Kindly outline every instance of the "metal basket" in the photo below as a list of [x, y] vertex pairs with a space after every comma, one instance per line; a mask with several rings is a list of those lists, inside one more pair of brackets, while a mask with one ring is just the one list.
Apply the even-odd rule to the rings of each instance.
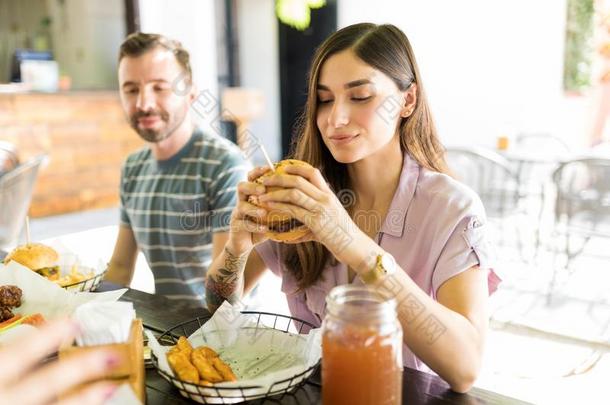
[[[157, 357], [152, 352], [151, 357], [152, 364], [160, 375], [177, 388], [183, 396], [203, 404], [231, 404], [245, 401], [269, 399], [277, 399], [272, 397], [280, 396], [278, 399], [303, 386], [307, 380], [320, 366], [320, 362], [293, 376], [273, 383], [266, 392], [261, 394], [262, 386], [224, 387], [207, 386], [185, 382], [167, 373], [160, 369]], [[300, 334], [304, 327], [314, 328], [315, 326], [308, 322], [289, 316], [265, 312], [247, 311], [241, 311], [241, 314], [257, 316], [257, 322], [255, 328], [271, 328], [287, 333], [292, 330]], [[175, 345], [179, 336], [189, 336], [203, 326], [210, 317], [199, 317], [177, 325], [164, 332], [157, 340], [163, 345]]]
[[102, 281], [107, 271], [105, 269], [102, 273], [97, 274], [92, 277], [78, 282], [63, 286], [62, 288], [72, 292], [84, 292], [95, 291], [99, 285]]

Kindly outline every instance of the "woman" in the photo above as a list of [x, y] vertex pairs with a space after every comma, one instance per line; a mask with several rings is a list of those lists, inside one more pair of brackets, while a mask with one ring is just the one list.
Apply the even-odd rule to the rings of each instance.
[[[347, 283], [370, 284], [395, 296], [404, 333], [403, 365], [422, 370], [431, 369], [447, 381], [453, 390], [464, 393], [471, 387], [479, 372], [487, 327], [486, 298], [500, 280], [490, 270], [484, 232], [485, 215], [481, 202], [474, 193], [446, 175], [443, 149], [438, 140], [413, 52], [406, 36], [393, 25], [356, 24], [340, 30], [327, 39], [316, 52], [312, 63], [304, 121], [293, 157], [305, 161], [317, 169], [290, 168], [287, 175], [273, 175], [261, 185], [252, 182], [268, 169], [258, 168], [249, 173], [249, 181], [238, 185], [239, 202], [233, 214], [230, 235], [224, 251], [211, 265], [206, 282], [208, 307], [213, 311], [225, 300], [236, 301], [253, 286], [267, 268], [282, 277], [282, 287], [293, 315], [319, 326], [325, 314], [325, 297], [334, 286]], [[265, 210], [247, 203], [251, 194], [270, 208], [290, 213], [309, 227], [311, 233], [290, 245], [281, 245], [264, 239], [266, 228], [249, 220], [247, 216], [264, 217]], [[399, 269], [389, 276], [376, 263], [387, 256], [393, 258]], [[265, 192], [266, 186], [283, 186], [279, 191]], [[347, 199], [345, 207], [337, 196]]]

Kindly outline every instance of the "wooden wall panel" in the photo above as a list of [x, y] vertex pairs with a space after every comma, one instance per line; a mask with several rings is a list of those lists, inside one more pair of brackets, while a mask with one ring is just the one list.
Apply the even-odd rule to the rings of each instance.
[[43, 153], [50, 157], [48, 165], [41, 170], [33, 195], [30, 211], [32, 218], [89, 209], [117, 206], [121, 164], [129, 154], [145, 145], [127, 124], [117, 92], [71, 92], [53, 94], [0, 94], [0, 139], [16, 144], [22, 160]]

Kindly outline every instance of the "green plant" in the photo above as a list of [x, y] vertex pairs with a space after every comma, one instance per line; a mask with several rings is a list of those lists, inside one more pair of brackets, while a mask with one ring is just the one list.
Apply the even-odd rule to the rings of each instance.
[[316, 9], [322, 7], [326, 4], [326, 0], [276, 0], [276, 13], [280, 21], [285, 24], [293, 27], [301, 31], [305, 30], [310, 25], [311, 17], [310, 9]]
[[591, 82], [591, 73], [593, 46], [592, 44], [593, 30], [594, 0], [568, 0], [567, 5], [567, 14], [563, 82], [564, 90], [578, 92], [590, 86]]

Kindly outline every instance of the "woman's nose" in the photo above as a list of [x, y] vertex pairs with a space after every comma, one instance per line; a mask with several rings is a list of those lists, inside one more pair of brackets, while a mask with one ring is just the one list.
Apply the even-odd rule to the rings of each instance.
[[328, 124], [336, 128], [344, 126], [349, 123], [349, 110], [344, 103], [335, 101], [333, 104], [333, 106], [328, 118]]

